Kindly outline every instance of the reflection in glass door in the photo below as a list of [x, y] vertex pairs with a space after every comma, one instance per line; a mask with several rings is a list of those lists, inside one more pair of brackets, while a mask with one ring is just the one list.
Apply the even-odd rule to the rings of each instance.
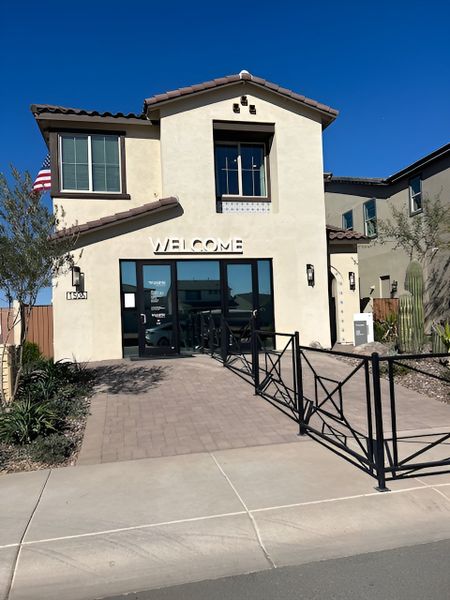
[[224, 264], [225, 272], [225, 283], [226, 287], [225, 296], [225, 318], [231, 330], [236, 338], [241, 339], [247, 338], [249, 334], [249, 326], [252, 315], [256, 315], [258, 304], [256, 292], [257, 287], [256, 282], [257, 282], [256, 263], [252, 262], [228, 262]]
[[181, 349], [192, 351], [198, 350], [206, 343], [205, 334], [211, 316], [218, 325], [222, 310], [222, 299], [219, 260], [186, 260], [177, 262], [177, 292], [179, 327], [180, 343]]
[[140, 286], [141, 290], [140, 297], [141, 304], [140, 311], [140, 354], [171, 354], [177, 351], [176, 335], [176, 312], [174, 299], [173, 276], [173, 264], [143, 264], [141, 268]]

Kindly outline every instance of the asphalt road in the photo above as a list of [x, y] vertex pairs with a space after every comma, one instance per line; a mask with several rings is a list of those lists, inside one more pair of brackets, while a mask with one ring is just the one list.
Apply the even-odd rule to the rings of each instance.
[[313, 563], [209, 581], [194, 583], [162, 589], [117, 596], [108, 600], [305, 600], [445, 600], [450, 598], [450, 540]]

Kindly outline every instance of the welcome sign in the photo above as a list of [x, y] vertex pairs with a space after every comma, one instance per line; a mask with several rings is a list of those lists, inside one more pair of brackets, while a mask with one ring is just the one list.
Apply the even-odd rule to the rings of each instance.
[[221, 253], [232, 254], [242, 254], [243, 250], [243, 241], [239, 238], [231, 238], [224, 240], [217, 238], [210, 237], [206, 238], [193, 238], [189, 239], [174, 237], [168, 237], [163, 239], [155, 238], [150, 238], [151, 243], [155, 254], [194, 254], [198, 253], [209, 254], [217, 254]]

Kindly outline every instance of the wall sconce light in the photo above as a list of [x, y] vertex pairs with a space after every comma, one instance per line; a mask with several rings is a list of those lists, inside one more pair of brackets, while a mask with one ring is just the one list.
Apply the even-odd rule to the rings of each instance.
[[393, 294], [397, 293], [398, 287], [398, 282], [399, 281], [393, 280], [391, 284], [391, 294]]
[[234, 103], [233, 106], [233, 112], [236, 113], [240, 113], [240, 107], [238, 103]]
[[356, 288], [356, 282], [355, 273], [353, 272], [349, 272], [349, 284], [350, 290], [355, 290]]
[[248, 101], [247, 96], [243, 95], [245, 96], [242, 96], [240, 102], [241, 100], [241, 104], [242, 106], [246, 106], [248, 105]]
[[72, 286], [76, 288], [80, 287], [81, 281], [81, 271], [80, 267], [74, 266], [72, 268]]
[[306, 267], [307, 279], [308, 285], [313, 287], [315, 285], [314, 266], [311, 264], [307, 264]]

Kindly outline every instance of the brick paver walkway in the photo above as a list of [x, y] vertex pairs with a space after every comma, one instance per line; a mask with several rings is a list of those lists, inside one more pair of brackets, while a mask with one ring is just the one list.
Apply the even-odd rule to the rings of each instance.
[[132, 362], [128, 361], [111, 361], [93, 364], [99, 371], [100, 386], [93, 399], [82, 448], [77, 464], [89, 464], [217, 450], [298, 441], [296, 424], [259, 397], [255, 397], [251, 386], [208, 356], [199, 355], [192, 358]]

